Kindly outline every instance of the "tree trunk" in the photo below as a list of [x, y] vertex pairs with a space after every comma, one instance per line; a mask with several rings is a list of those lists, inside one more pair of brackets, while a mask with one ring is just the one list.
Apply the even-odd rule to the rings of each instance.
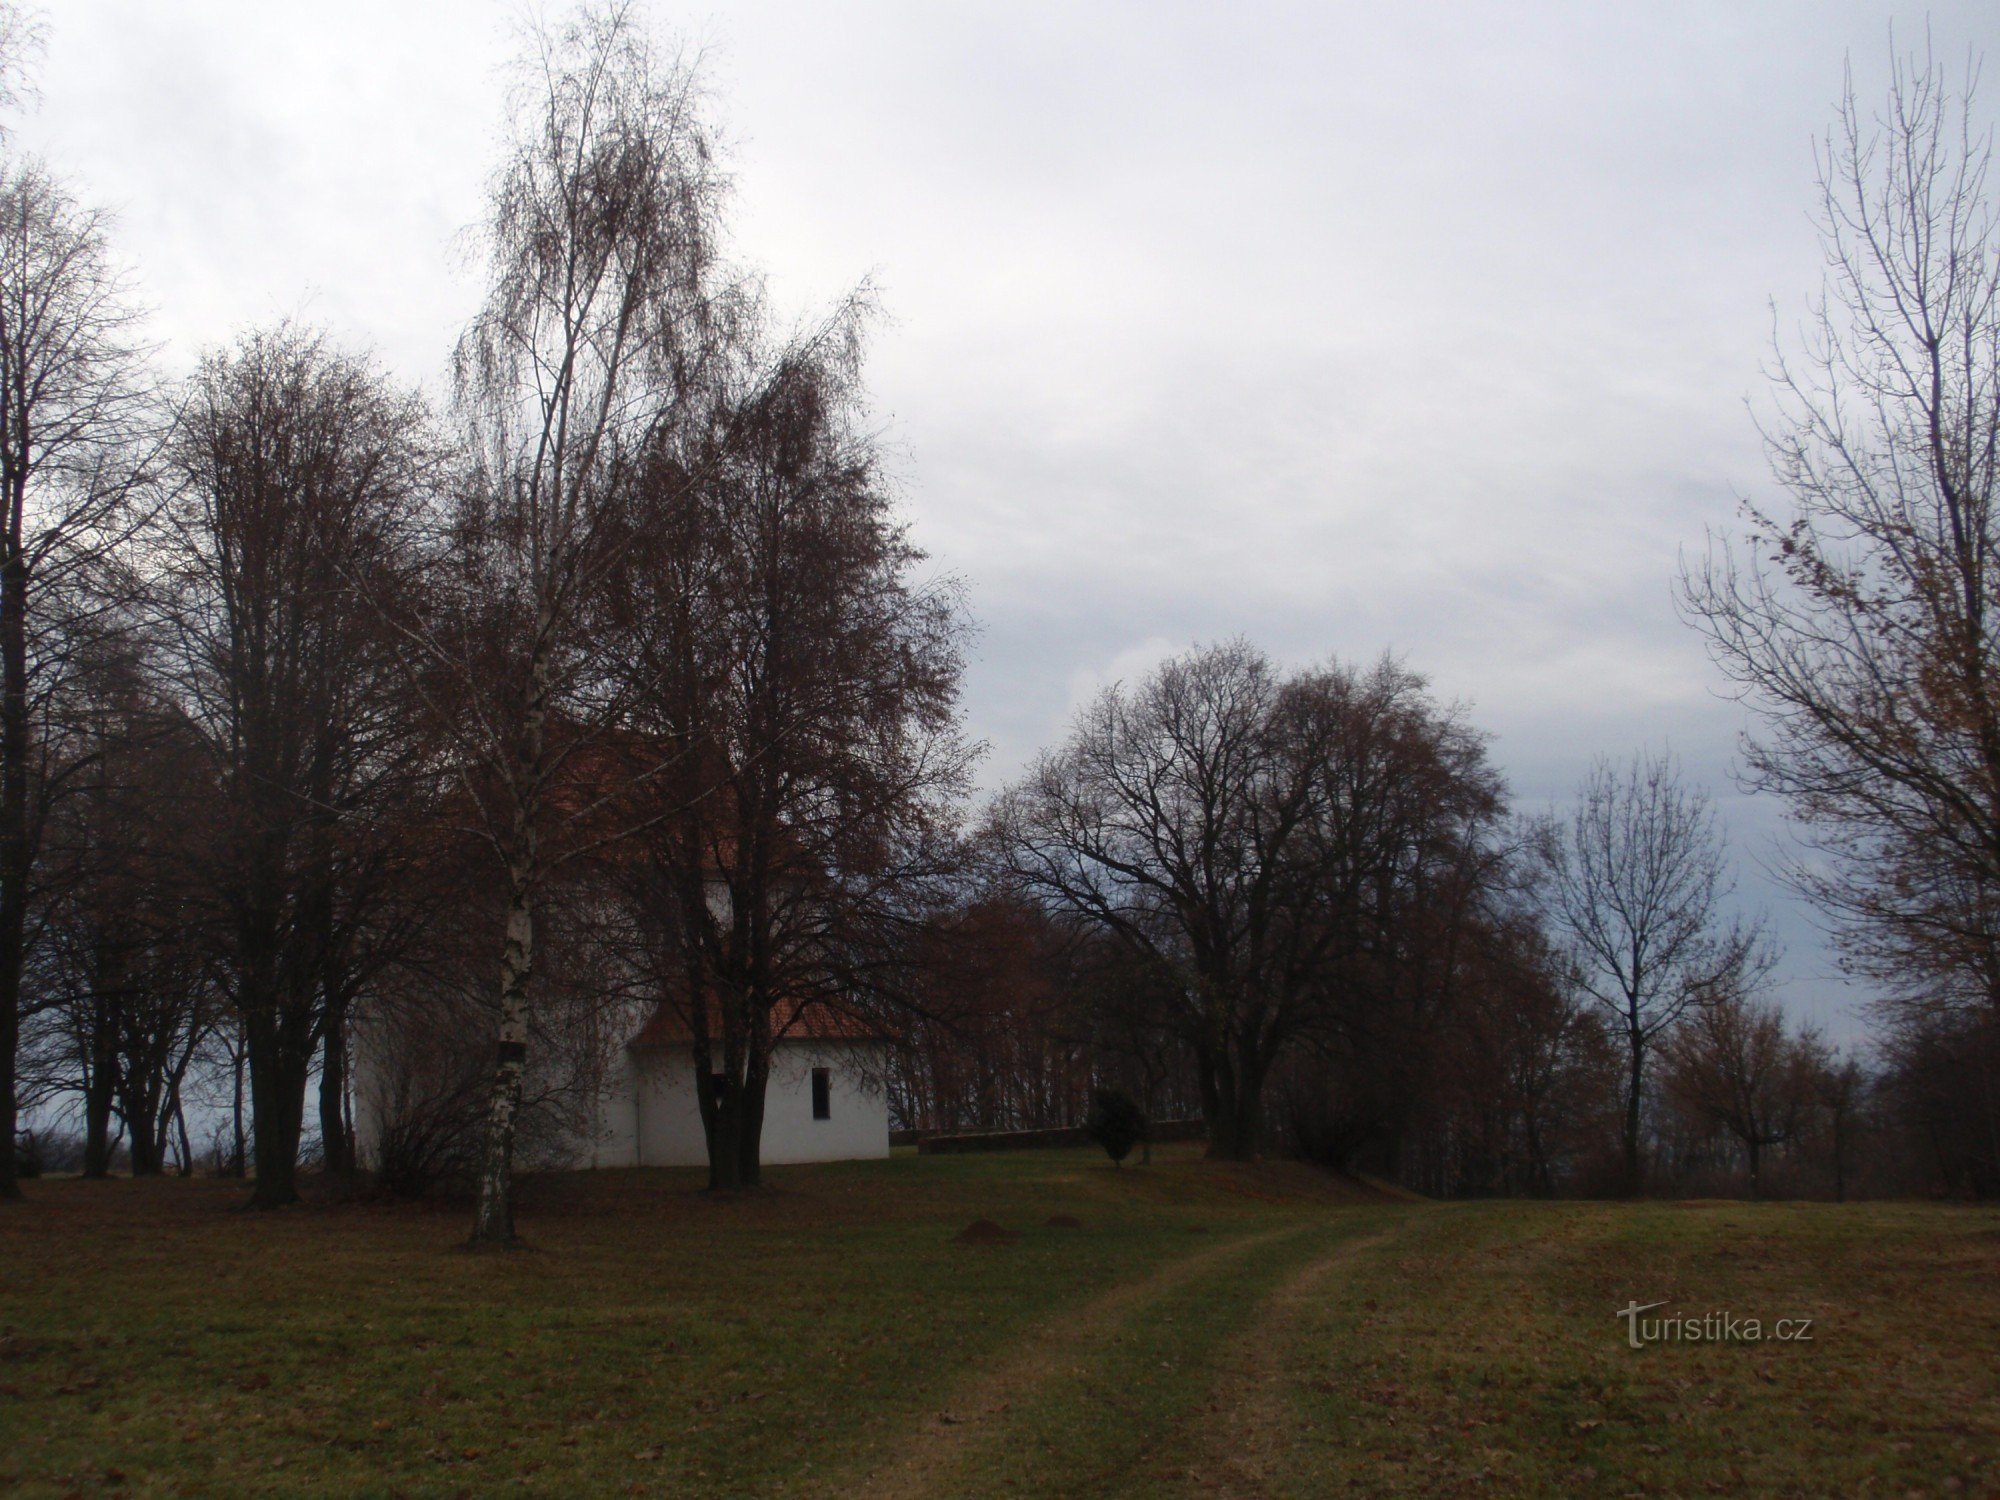
[[1746, 1152], [1749, 1170], [1749, 1187], [1751, 1200], [1756, 1201], [1761, 1197], [1760, 1184], [1760, 1143], [1754, 1139], [1746, 1140]]
[[[18, 969], [11, 987], [4, 976], [0, 976], [0, 1200], [17, 1199], [21, 1196], [18, 1180], [15, 1135], [17, 1118], [16, 1069], [19, 1031], [18, 988]], [[8, 960], [0, 955], [0, 966]]]
[[713, 1192], [729, 1192], [741, 1187], [742, 1154], [740, 1146], [743, 1093], [741, 1085], [725, 1071], [696, 1080], [712, 1102], [705, 1116], [710, 1173], [708, 1188]]
[[1550, 1196], [1549, 1187], [1551, 1176], [1543, 1142], [1539, 1113], [1531, 1108], [1525, 1115], [1525, 1141], [1528, 1158], [1528, 1178], [1530, 1192], [1536, 1196]]
[[130, 1142], [130, 1157], [131, 1175], [135, 1178], [162, 1175], [164, 1163], [157, 1123], [142, 1111], [135, 1111], [131, 1119]]
[[110, 1125], [113, 1106], [116, 1060], [101, 1002], [93, 1017], [89, 1066], [84, 1101], [86, 1139], [82, 1175], [88, 1179], [104, 1179], [110, 1173], [112, 1138]]
[[232, 1102], [232, 1157], [229, 1169], [230, 1175], [239, 1179], [243, 1177], [247, 1169], [247, 1153], [244, 1112], [247, 1048], [240, 1034], [232, 1045], [231, 1054], [233, 1079]]
[[742, 1091], [742, 1100], [736, 1109], [736, 1182], [745, 1188], [762, 1188], [764, 1184], [764, 1078], [746, 1079]]
[[288, 1043], [287, 1028], [274, 1000], [259, 1005], [244, 1016], [252, 1110], [251, 1141], [255, 1177], [249, 1207], [280, 1208], [297, 1202], [297, 1167], [309, 1054]]
[[1624, 1190], [1629, 1197], [1640, 1197], [1644, 1190], [1644, 1174], [1641, 1145], [1644, 1052], [1641, 1044], [1635, 1037], [1630, 1044], [1627, 1100], [1623, 1128]]
[[28, 758], [30, 753], [27, 690], [26, 611], [28, 576], [18, 531], [23, 499], [18, 481], [9, 497], [14, 520], [4, 567], [0, 567], [0, 1199], [19, 1198], [16, 1134], [18, 1106], [17, 1078], [27, 907], [27, 887], [33, 861], [28, 822]]
[[1262, 1143], [1262, 1099], [1265, 1065], [1254, 1059], [1239, 1056], [1221, 1058], [1213, 1068], [1213, 1086], [1204, 1086], [1204, 1102], [1208, 1107], [1208, 1160], [1245, 1161], [1256, 1159]]
[[348, 1078], [347, 1057], [346, 1003], [329, 997], [323, 1022], [322, 1068], [318, 1102], [325, 1174], [331, 1179], [345, 1183], [351, 1182], [355, 1172], [354, 1143], [348, 1129], [344, 1104]]
[[475, 1223], [471, 1239], [473, 1246], [504, 1248], [517, 1244], [513, 1213], [513, 1152], [524, 1081], [528, 1031], [528, 988], [533, 972], [535, 947], [532, 834], [525, 813], [517, 821], [517, 847], [510, 864], [510, 894], [501, 965], [495, 1071], [489, 1096], [487, 1126], [478, 1181]]
[[1141, 1141], [1141, 1166], [1151, 1166], [1151, 1151], [1153, 1128], [1156, 1121], [1155, 1102], [1157, 1090], [1149, 1070], [1142, 1088], [1143, 1092], [1142, 1105], [1146, 1118], [1146, 1128]]
[[163, 1174], [170, 1121], [163, 1080], [158, 1074], [155, 1051], [147, 1047], [127, 1058], [120, 1081], [120, 1108], [128, 1127], [131, 1174], [136, 1178]]
[[524, 1083], [529, 1026], [529, 992], [536, 960], [535, 909], [541, 872], [538, 818], [545, 761], [549, 671], [546, 646], [551, 624], [545, 608], [538, 616], [536, 641], [527, 664], [527, 695], [518, 744], [511, 824], [507, 846], [508, 902], [499, 976], [495, 1068], [488, 1101], [487, 1125], [479, 1172], [474, 1226], [470, 1241], [474, 1247], [505, 1248], [515, 1246], [513, 1154]]
[[740, 1184], [745, 1187], [761, 1187], [761, 1137], [770, 1069], [770, 1044], [767, 1038], [761, 1040], [753, 1033], [746, 1068], [742, 1102], [739, 1112], [737, 1149], [739, 1164], [738, 1173]]

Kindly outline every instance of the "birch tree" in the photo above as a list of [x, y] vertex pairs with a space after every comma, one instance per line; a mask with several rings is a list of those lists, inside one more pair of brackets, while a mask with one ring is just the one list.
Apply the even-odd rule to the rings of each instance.
[[543, 895], [554, 868], [606, 833], [604, 799], [582, 789], [606, 763], [592, 759], [619, 718], [624, 693], [604, 654], [621, 624], [607, 580], [634, 548], [638, 470], [660, 436], [697, 404], [716, 345], [715, 220], [722, 189], [694, 68], [653, 41], [630, 4], [609, 4], [534, 34], [513, 93], [505, 154], [490, 184], [483, 242], [488, 294], [454, 355], [455, 408], [468, 453], [467, 469], [442, 522], [430, 608], [405, 626], [414, 672], [451, 746], [478, 837], [491, 849], [500, 942], [493, 1000], [496, 1048], [472, 1242], [493, 1247], [513, 1243], [513, 1149], [527, 1059]]

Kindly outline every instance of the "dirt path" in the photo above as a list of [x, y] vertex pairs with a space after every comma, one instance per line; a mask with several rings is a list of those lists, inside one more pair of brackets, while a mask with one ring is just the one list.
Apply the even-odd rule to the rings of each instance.
[[1287, 1277], [1262, 1304], [1257, 1322], [1233, 1337], [1220, 1353], [1215, 1391], [1205, 1409], [1204, 1428], [1218, 1441], [1195, 1478], [1204, 1493], [1227, 1497], [1263, 1497], [1270, 1494], [1270, 1478], [1281, 1469], [1291, 1424], [1287, 1393], [1286, 1357], [1303, 1315], [1324, 1284], [1394, 1232], [1387, 1229], [1366, 1236], [1343, 1241]]
[[1296, 1226], [1233, 1239], [1170, 1262], [1144, 1278], [1116, 1287], [1076, 1311], [1037, 1327], [997, 1365], [975, 1373], [969, 1381], [960, 1385], [943, 1407], [926, 1414], [916, 1431], [885, 1466], [867, 1477], [864, 1492], [881, 1500], [914, 1500], [953, 1493], [948, 1477], [969, 1451], [1004, 1422], [1012, 1407], [1030, 1396], [1056, 1372], [1077, 1362], [1080, 1352], [1121, 1323], [1131, 1310], [1162, 1296], [1217, 1265], [1272, 1240], [1301, 1232]]

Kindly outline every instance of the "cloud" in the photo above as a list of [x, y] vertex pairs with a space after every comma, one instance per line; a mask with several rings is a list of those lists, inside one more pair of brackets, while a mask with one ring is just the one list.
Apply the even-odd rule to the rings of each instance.
[[1119, 686], [1135, 687], [1163, 663], [1185, 648], [1163, 636], [1152, 636], [1119, 651], [1100, 667], [1080, 666], [1069, 673], [1065, 718], [1072, 716], [1108, 688]]
[[[971, 730], [993, 743], [987, 780], [1011, 777], [1104, 682], [1138, 677], [1175, 649], [1242, 633], [1289, 662], [1398, 652], [1494, 734], [1494, 754], [1529, 807], [1566, 797], [1593, 755], [1673, 739], [1745, 848], [1776, 835], [1776, 810], [1734, 795], [1729, 769], [1743, 720], [1670, 603], [1676, 558], [1768, 486], [1744, 400], [1757, 391], [1775, 297], [1782, 327], [1817, 285], [1820, 263], [1808, 219], [1812, 153], [1851, 54], [1864, 95], [1885, 71], [1888, 14], [1878, 5], [1384, 6], [1031, 3], [991, 12], [905, 4], [754, 0], [699, 28], [733, 148], [736, 243], [801, 315], [872, 274], [892, 318], [876, 339], [870, 388], [902, 464], [914, 533], [940, 568], [966, 578], [983, 629], [966, 689]], [[249, 324], [299, 310], [380, 351], [405, 376], [434, 378], [473, 300], [452, 237], [478, 215], [514, 8], [484, 0], [243, 6], [231, 0], [81, 0], [55, 16], [41, 109], [22, 134], [122, 213], [120, 232], [177, 361]], [[1782, 915], [1807, 1010], [1845, 1006], [1827, 948], [1795, 902], [1761, 876], [1744, 895]], [[1891, 6], [1901, 36], [1930, 34], [1941, 57], [2000, 40], [1990, 5]]]

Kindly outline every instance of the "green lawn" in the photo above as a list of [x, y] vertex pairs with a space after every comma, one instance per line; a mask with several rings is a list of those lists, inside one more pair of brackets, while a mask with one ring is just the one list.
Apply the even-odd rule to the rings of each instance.
[[[772, 1172], [773, 1188], [731, 1202], [706, 1199], [694, 1174], [652, 1171], [552, 1178], [530, 1184], [521, 1221], [531, 1253], [466, 1255], [464, 1205], [353, 1204], [254, 1216], [230, 1211], [239, 1190], [214, 1182], [30, 1183], [28, 1203], [0, 1210], [0, 1489], [28, 1493], [708, 1494], [903, 1495], [1993, 1493], [2000, 1484], [2000, 1211], [1923, 1205], [1436, 1205], [1390, 1201], [1289, 1166], [1210, 1167], [1181, 1152], [1122, 1172], [1082, 1151], [894, 1160]], [[1814, 1319], [1811, 1342], [1627, 1345], [1617, 1310], [1635, 1300], [1671, 1313]], [[957, 1244], [956, 1231], [983, 1216], [1019, 1236], [1003, 1246]]]

